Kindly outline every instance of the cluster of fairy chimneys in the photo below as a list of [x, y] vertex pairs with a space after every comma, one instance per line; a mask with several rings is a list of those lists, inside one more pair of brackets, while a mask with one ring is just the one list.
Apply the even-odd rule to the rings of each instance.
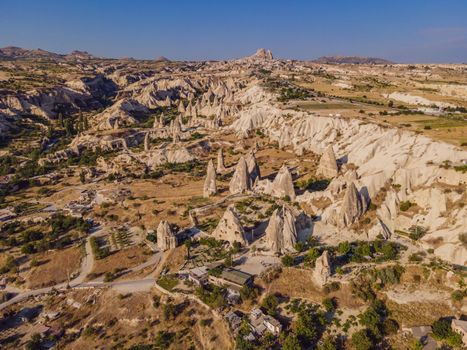
[[[229, 190], [231, 194], [239, 194], [251, 191], [261, 178], [260, 169], [254, 151], [250, 151], [245, 157], [241, 156], [235, 167], [233, 175], [229, 184]], [[287, 197], [294, 201], [295, 193], [292, 176], [287, 166], [284, 164], [277, 174], [273, 182], [267, 184], [265, 192], [279, 198]], [[215, 168], [212, 160], [208, 161], [207, 173], [203, 189], [203, 193], [204, 197], [209, 197], [217, 194], [216, 175], [224, 173], [231, 170], [225, 166], [223, 151], [221, 148], [218, 153], [217, 162], [217, 167]]]
[[[183, 121], [181, 115], [174, 119], [170, 121], [169, 125], [166, 126], [164, 122], [164, 116], [160, 114], [160, 118], [155, 118], [153, 125], [153, 131], [161, 130], [159, 129], [163, 128], [167, 128], [167, 132], [166, 136], [172, 137], [173, 143], [179, 143], [184, 128]], [[151, 132], [146, 132], [144, 139], [144, 149], [147, 153], [150, 149], [150, 142]]]

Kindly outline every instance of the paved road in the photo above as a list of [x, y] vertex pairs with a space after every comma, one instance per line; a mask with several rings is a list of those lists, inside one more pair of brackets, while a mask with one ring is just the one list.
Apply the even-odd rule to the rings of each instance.
[[[70, 281], [69, 286], [65, 282], [49, 287], [34, 290], [26, 291], [20, 293], [11, 299], [1, 304], [0, 305], [0, 311], [9, 306], [27, 299], [32, 296], [36, 296], [49, 293], [53, 290], [64, 290], [68, 288], [100, 288], [111, 287], [126, 292], [140, 291], [149, 290], [155, 283], [155, 278], [146, 278], [134, 280], [113, 282], [92, 281], [88, 282], [84, 282], [87, 275], [93, 270], [94, 260], [90, 243], [90, 238], [95, 235], [97, 235], [101, 232], [97, 231], [88, 236], [85, 247], [86, 249], [86, 255], [81, 264], [80, 273], [77, 277]], [[130, 269], [129, 272], [137, 272], [153, 264], [156, 265], [160, 263], [162, 255], [162, 253], [158, 252], [152, 256], [149, 260], [144, 263]]]

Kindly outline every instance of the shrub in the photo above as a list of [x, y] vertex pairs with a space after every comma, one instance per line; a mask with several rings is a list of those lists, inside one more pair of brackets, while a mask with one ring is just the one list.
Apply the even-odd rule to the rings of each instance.
[[172, 291], [178, 283], [178, 279], [175, 278], [167, 275], [165, 276], [163, 276], [158, 279], [157, 284], [163, 288], [169, 291]]
[[372, 348], [373, 344], [373, 342], [368, 333], [369, 333], [367, 329], [363, 329], [359, 331], [354, 333], [351, 338], [351, 342], [353, 346], [354, 346], [356, 350], [368, 350]]
[[413, 204], [409, 201], [404, 201], [400, 203], [400, 210], [404, 212], [410, 209], [410, 208]]
[[268, 294], [263, 300], [261, 304], [261, 307], [265, 310], [267, 314], [271, 316], [275, 316], [276, 314], [276, 310], [279, 303], [277, 297], [273, 294]]
[[285, 266], [289, 267], [294, 265], [295, 261], [295, 260], [292, 256], [288, 255], [284, 255], [281, 260], [282, 264]]
[[426, 228], [419, 226], [413, 225], [415, 226], [410, 227], [409, 230], [409, 237], [413, 240], [418, 240], [424, 236], [426, 234], [427, 230]]
[[327, 312], [330, 312], [335, 310], [337, 305], [335, 298], [325, 298], [322, 303]]
[[462, 301], [465, 296], [466, 296], [467, 292], [466, 290], [455, 290], [451, 295], [452, 300], [455, 301], [459, 302]]
[[318, 249], [316, 248], [310, 248], [307, 252], [304, 258], [305, 262], [307, 263], [311, 263], [315, 261], [320, 255], [320, 253]]

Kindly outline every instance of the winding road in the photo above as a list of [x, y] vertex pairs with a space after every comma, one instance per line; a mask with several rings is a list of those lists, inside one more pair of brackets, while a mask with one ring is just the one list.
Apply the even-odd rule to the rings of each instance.
[[[0, 311], [14, 304], [25, 300], [31, 297], [49, 293], [55, 290], [59, 290], [89, 288], [101, 288], [110, 287], [127, 292], [147, 290], [151, 288], [155, 283], [156, 279], [152, 277], [148, 277], [134, 280], [107, 282], [96, 280], [85, 282], [86, 277], [92, 272], [94, 264], [94, 258], [90, 242], [90, 238], [99, 235], [99, 229], [88, 236], [85, 245], [86, 254], [81, 263], [80, 274], [68, 283], [64, 282], [48, 287], [32, 290], [20, 292], [8, 301], [0, 304]], [[140, 271], [149, 266], [153, 265], [155, 266], [160, 263], [162, 256], [162, 252], [154, 253], [149, 260], [135, 267], [129, 269], [124, 272], [128, 273]], [[18, 292], [18, 289], [6, 287], [5, 291]]]

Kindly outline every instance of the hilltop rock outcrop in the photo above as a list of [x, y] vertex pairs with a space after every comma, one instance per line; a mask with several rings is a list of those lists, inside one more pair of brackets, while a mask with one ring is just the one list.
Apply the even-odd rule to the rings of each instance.
[[244, 230], [240, 222], [240, 220], [233, 206], [231, 204], [226, 210], [223, 216], [215, 229], [212, 233], [212, 237], [219, 240], [227, 241], [231, 244], [238, 242], [243, 245], [247, 245], [248, 243], [247, 239], [246, 239]]

